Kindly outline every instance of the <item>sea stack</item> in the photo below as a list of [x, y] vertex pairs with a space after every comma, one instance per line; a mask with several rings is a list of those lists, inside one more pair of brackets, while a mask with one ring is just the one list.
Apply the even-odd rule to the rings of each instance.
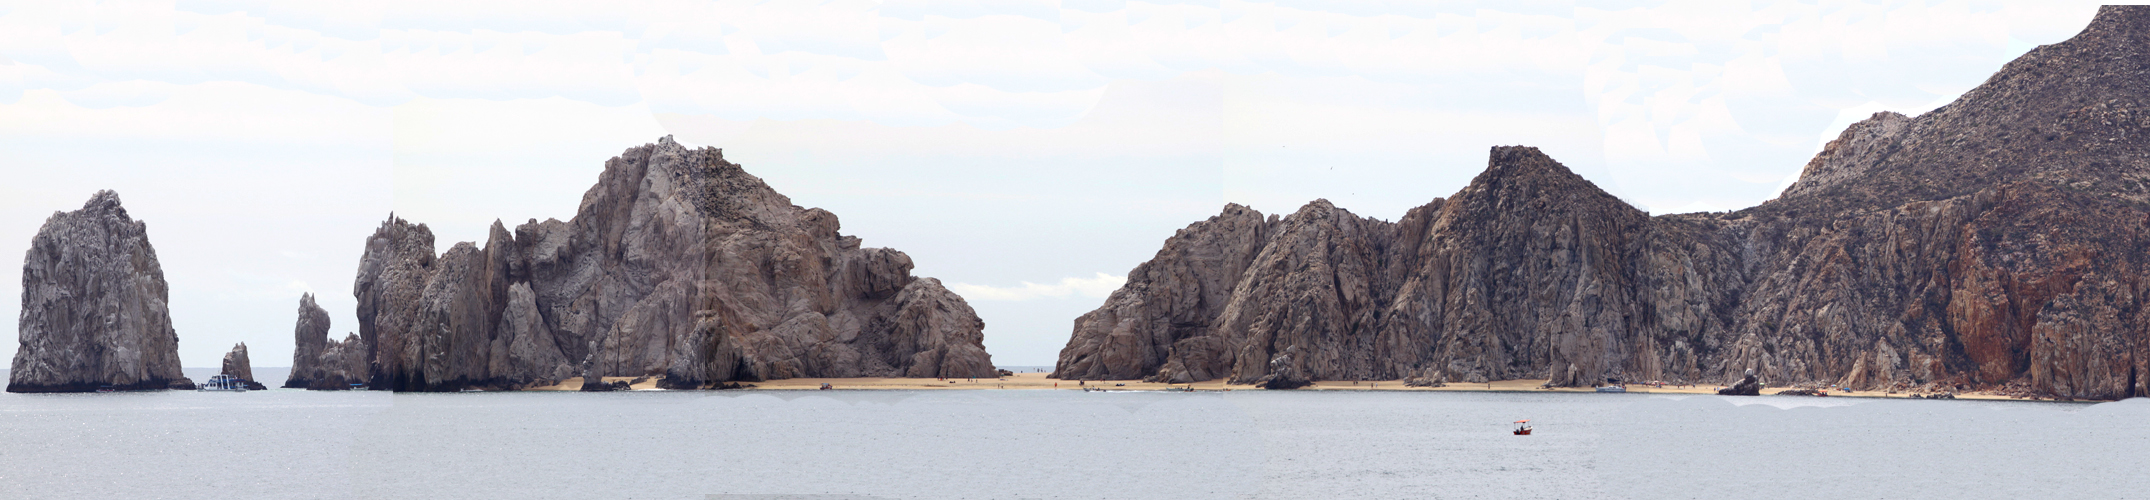
[[308, 293], [301, 296], [297, 313], [294, 354], [291, 371], [282, 387], [318, 390], [344, 390], [365, 382], [365, 360], [366, 350], [356, 334], [350, 334], [342, 341], [330, 340], [327, 336], [331, 326], [329, 314], [317, 305], [314, 297]]
[[267, 388], [254, 378], [246, 345], [242, 342], [235, 345], [233, 349], [223, 357], [220, 373], [243, 380], [250, 390], [263, 390]]
[[20, 348], [13, 359], [7, 392], [90, 392], [102, 390], [192, 389], [195, 385], [182, 375], [176, 348], [178, 340], [167, 310], [168, 288], [143, 223], [130, 218], [116, 193], [108, 190], [96, 193], [79, 211], [56, 213], [46, 220], [27, 250], [23, 272], [22, 308], [18, 325]]
[[911, 257], [895, 250], [862, 247], [859, 238], [841, 235], [835, 213], [799, 207], [713, 148], [690, 149], [667, 138], [629, 150], [610, 160], [570, 221], [531, 220], [510, 231], [496, 220], [486, 244], [458, 243], [441, 255], [428, 227], [391, 216], [367, 241], [354, 286], [372, 389], [406, 391], [448, 391], [469, 388], [507, 389], [550, 384], [573, 377], [660, 376], [664, 388], [697, 388], [727, 381], [806, 377], [990, 377], [996, 373], [982, 344], [983, 323], [965, 302], [934, 279], [910, 276]]
[[1460, 191], [1387, 221], [1357, 216], [1319, 199], [1282, 218], [1235, 205], [1174, 235], [1098, 309], [1078, 318], [1055, 371], [1061, 379], [1141, 378], [1177, 383], [1221, 378], [1251, 384], [1282, 374], [1318, 380], [1405, 379], [1413, 383], [1545, 378], [1554, 386], [1581, 386], [1609, 378], [1734, 384], [1750, 373], [1773, 384], [1944, 390], [2013, 387], [2056, 398], [2111, 399], [2150, 395], [2150, 252], [2150, 86], [2143, 75], [2150, 61], [2150, 6], [2108, 6], [2075, 38], [2028, 52], [1952, 103], [1916, 117], [1884, 112], [1850, 127], [1806, 165], [1800, 179], [1775, 199], [1737, 212], [1649, 215], [1608, 194], [1533, 147], [1493, 147], [1485, 171]]

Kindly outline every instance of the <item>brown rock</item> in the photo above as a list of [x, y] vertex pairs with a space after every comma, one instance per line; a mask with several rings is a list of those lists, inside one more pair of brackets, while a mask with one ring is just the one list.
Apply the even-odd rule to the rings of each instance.
[[254, 379], [246, 346], [242, 341], [241, 343], [236, 344], [234, 348], [223, 357], [220, 374], [228, 375], [242, 380], [249, 390], [266, 390], [265, 386]]
[[1719, 395], [1746, 396], [1754, 396], [1759, 395], [1763, 386], [1758, 380], [1753, 370], [1748, 370], [1745, 374], [1743, 378], [1728, 388], [1720, 389], [1716, 392]]
[[690, 150], [667, 138], [612, 158], [571, 221], [529, 221], [510, 232], [497, 221], [484, 248], [463, 242], [436, 257], [430, 230], [392, 217], [369, 239], [356, 284], [361, 333], [370, 349], [368, 377], [376, 389], [427, 391], [548, 385], [571, 377], [662, 376], [666, 388], [693, 388], [726, 381], [817, 376], [990, 377], [995, 370], [982, 346], [982, 323], [964, 301], [934, 280], [912, 277], [910, 257], [891, 249], [861, 248], [859, 238], [839, 235], [837, 216], [824, 210], [799, 208], [711, 148]]
[[349, 335], [342, 341], [329, 340], [328, 335], [331, 325], [328, 313], [317, 305], [311, 293], [301, 296], [294, 333], [295, 345], [292, 369], [283, 387], [322, 390], [338, 390], [349, 389], [351, 383], [365, 383], [365, 349], [356, 335]]
[[105, 388], [121, 390], [192, 388], [194, 384], [182, 375], [176, 350], [177, 338], [167, 311], [168, 288], [155, 252], [147, 239], [145, 223], [131, 219], [114, 191], [99, 191], [78, 211], [52, 214], [40, 229], [26, 254], [22, 278], [24, 288], [18, 327], [20, 343], [9, 372], [8, 392], [90, 392]]
[[1148, 378], [1179, 382], [1224, 378], [1243, 384], [1264, 379], [1279, 357], [1314, 380], [1405, 379], [1426, 383], [1543, 377], [1559, 387], [1605, 379], [1732, 382], [1748, 370], [1773, 383], [1871, 388], [1919, 385], [2017, 387], [2061, 397], [2107, 399], [2150, 394], [2150, 318], [2144, 317], [2145, 233], [2150, 224], [2150, 92], [2140, 73], [2150, 60], [2150, 6], [2104, 7], [2082, 35], [2030, 52], [1954, 103], [1915, 118], [1887, 112], [1849, 128], [1806, 166], [1801, 179], [1775, 200], [1739, 212], [1648, 216], [1600, 190], [1531, 147], [1494, 147], [1485, 172], [1457, 194], [1410, 211], [1395, 223], [1357, 217], [1319, 200], [1280, 220], [1236, 205], [1175, 235], [1097, 310], [1080, 318], [1055, 370], [1063, 378]]
[[362, 387], [368, 383], [368, 365], [364, 358], [369, 351], [363, 341], [355, 334], [349, 334], [341, 341], [326, 341], [322, 350], [314, 359], [312, 377], [303, 388], [311, 390], [349, 390], [357, 386]]
[[1227, 356], [1233, 349], [1220, 338], [1209, 337], [1211, 326], [1231, 300], [1240, 276], [1254, 260], [1278, 222], [1273, 216], [1266, 222], [1261, 214], [1242, 205], [1227, 205], [1222, 214], [1179, 231], [1150, 262], [1142, 264], [1129, 274], [1127, 284], [1108, 299], [1106, 305], [1075, 320], [1075, 333], [1054, 371], [1061, 379], [1133, 379], [1157, 374], [1178, 342], [1189, 342], [1178, 365], [1171, 368], [1171, 381], [1208, 380], [1227, 376], [1233, 360]]

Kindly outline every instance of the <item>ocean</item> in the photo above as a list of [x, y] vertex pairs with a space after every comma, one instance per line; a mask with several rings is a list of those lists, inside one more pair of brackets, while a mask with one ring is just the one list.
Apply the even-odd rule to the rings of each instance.
[[[94, 498], [767, 499], [968, 498], [972, 499], [1661, 498], [2137, 498], [2150, 496], [2150, 399], [2098, 404], [1568, 393], [1373, 392], [1088, 393], [1076, 391], [750, 391], [406, 394], [274, 390], [239, 393], [0, 394], [0, 498]], [[1512, 436], [1512, 420], [1531, 418], [1535, 435]]]

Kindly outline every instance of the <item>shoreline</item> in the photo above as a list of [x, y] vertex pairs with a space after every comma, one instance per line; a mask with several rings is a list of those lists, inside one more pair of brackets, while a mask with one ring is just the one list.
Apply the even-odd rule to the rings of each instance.
[[[825, 382], [834, 390], [1040, 390], [1173, 391], [1218, 392], [1248, 390], [1265, 390], [1250, 384], [1228, 384], [1223, 380], [1178, 384], [1144, 382], [1137, 380], [1069, 381], [1046, 378], [1047, 373], [1019, 373], [1009, 376], [989, 379], [861, 378], [797, 378], [748, 383], [746, 390], [782, 391], [818, 390]], [[1562, 393], [1596, 393], [1595, 388], [1542, 388], [1546, 379], [1519, 379], [1477, 383], [1459, 383], [1438, 387], [1409, 387], [1401, 380], [1363, 381], [1318, 381], [1297, 391], [1495, 392]], [[1717, 386], [1662, 387], [1629, 385], [1625, 394], [1716, 395]], [[1802, 396], [1832, 398], [1913, 399], [1913, 393], [1874, 391], [1841, 392], [1831, 390], [1827, 396]], [[1992, 393], [1975, 391], [1955, 394], [1954, 399], [2006, 401], [2053, 402], [2057, 400], [2014, 397]], [[579, 378], [559, 385], [527, 390], [577, 390], [582, 383]], [[1773, 395], [1790, 387], [1773, 387], [1763, 389], [1764, 395]], [[637, 390], [656, 386], [653, 379], [634, 386]], [[633, 377], [605, 377], [606, 381], [631, 381]], [[2100, 400], [2076, 400], [2073, 402], [2104, 402]]]

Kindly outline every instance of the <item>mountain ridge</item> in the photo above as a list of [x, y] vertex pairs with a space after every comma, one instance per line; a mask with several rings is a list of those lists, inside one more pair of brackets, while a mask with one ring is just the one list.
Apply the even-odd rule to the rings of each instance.
[[[1303, 208], [1280, 222], [1297, 230], [1268, 232], [1249, 244], [1260, 254], [1375, 248], [1373, 272], [1347, 266], [1252, 267], [1233, 276], [1231, 303], [1241, 311], [1268, 311], [1253, 321], [1235, 321], [1231, 312], [1150, 303], [1154, 290], [1172, 290], [1217, 268], [1174, 263], [1219, 225], [1198, 223], [1172, 236], [1157, 256], [1136, 269], [1186, 268], [1197, 275], [1135, 273], [1098, 311], [1078, 319], [1055, 375], [1064, 378], [1142, 377], [1175, 382], [1220, 378], [1245, 383], [1264, 379], [1273, 364], [1320, 379], [1413, 379], [1426, 383], [1543, 377], [1558, 386], [1590, 385], [1611, 379], [1728, 382], [1751, 368], [1773, 384], [1999, 389], [2064, 397], [2113, 398], [2149, 394], [2139, 373], [2150, 372], [2141, 247], [2150, 216], [2150, 117], [2137, 111], [2150, 89], [2150, 58], [2135, 48], [2150, 37], [2150, 6], [2107, 7], [2074, 39], [2032, 50], [1950, 105], [1916, 117], [1883, 112], [1848, 128], [1803, 168], [1801, 178], [1773, 200], [1735, 212], [1648, 216], [1529, 147], [1495, 147], [1484, 171], [1458, 193], [1411, 210], [1396, 222], [1324, 223]], [[1221, 218], [1260, 220], [1259, 212], [1229, 206]], [[1212, 253], [1243, 254], [1247, 249], [1219, 247]]]

